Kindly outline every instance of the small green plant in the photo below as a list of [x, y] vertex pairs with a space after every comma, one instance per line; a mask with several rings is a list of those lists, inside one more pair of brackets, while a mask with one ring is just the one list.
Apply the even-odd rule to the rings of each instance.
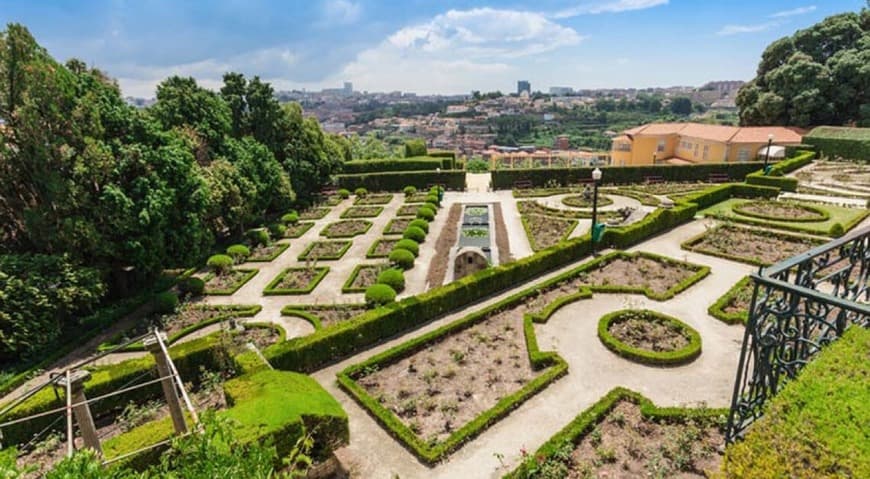
[[406, 197], [410, 197], [417, 193], [417, 188], [414, 186], [405, 186], [403, 190], [404, 194]]
[[840, 223], [836, 223], [831, 227], [829, 232], [831, 236], [838, 237], [842, 236], [845, 232], [845, 230], [842, 224]]
[[396, 292], [400, 292], [404, 290], [405, 286], [405, 278], [402, 270], [390, 268], [383, 271], [377, 276], [377, 284], [384, 284], [389, 286]]
[[457, 364], [461, 365], [465, 363], [465, 353], [461, 351], [455, 350], [450, 350], [451, 359]]
[[116, 420], [123, 431], [127, 431], [153, 420], [157, 415], [161, 407], [160, 401], [149, 401], [139, 406], [132, 401], [127, 404], [119, 415]]
[[391, 287], [385, 284], [375, 284], [368, 288], [365, 293], [365, 300], [368, 305], [373, 306], [380, 306], [395, 301], [396, 295], [396, 291]]
[[283, 237], [287, 229], [287, 227], [282, 223], [273, 223], [268, 226], [268, 230], [271, 237], [279, 238]]
[[337, 193], [338, 195], [341, 199], [345, 199], [349, 198], [351, 193], [348, 189], [339, 189]]
[[362, 198], [366, 197], [368, 193], [368, 189], [361, 187], [354, 189], [354, 193], [357, 197]]
[[293, 210], [285, 214], [281, 217], [281, 221], [287, 224], [294, 225], [299, 222], [299, 215], [297, 211]]
[[230, 246], [226, 250], [226, 254], [232, 258], [233, 258], [235, 264], [242, 263], [251, 254], [250, 250], [247, 246], [240, 244], [235, 244]]
[[169, 314], [174, 313], [179, 303], [179, 297], [173, 292], [167, 290], [156, 295], [154, 302], [154, 312], [161, 314]]
[[215, 271], [215, 273], [219, 275], [224, 274], [231, 270], [234, 263], [233, 259], [229, 256], [221, 254], [217, 254], [210, 257], [207, 261], [207, 265]]
[[200, 278], [191, 276], [181, 281], [178, 286], [180, 292], [187, 295], [196, 296], [203, 294], [205, 287], [205, 282]]

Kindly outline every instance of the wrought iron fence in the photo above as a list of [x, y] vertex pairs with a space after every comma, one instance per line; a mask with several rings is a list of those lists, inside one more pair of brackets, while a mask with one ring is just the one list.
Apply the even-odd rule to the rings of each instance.
[[762, 415], [765, 403], [780, 390], [786, 381], [795, 377], [805, 364], [827, 344], [838, 339], [850, 325], [870, 327], [870, 288], [868, 284], [870, 265], [870, 226], [849, 235], [788, 259], [752, 274], [754, 289], [739, 362], [726, 433], [726, 442], [730, 443], [743, 436], [747, 427]]

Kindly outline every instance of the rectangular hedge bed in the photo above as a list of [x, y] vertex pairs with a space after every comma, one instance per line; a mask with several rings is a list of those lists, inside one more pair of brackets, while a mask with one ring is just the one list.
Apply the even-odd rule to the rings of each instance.
[[316, 241], [308, 245], [304, 251], [296, 258], [300, 261], [317, 260], [337, 260], [341, 258], [352, 245], [352, 241], [346, 240], [337, 240], [333, 241]]
[[289, 243], [273, 243], [264, 247], [262, 245], [252, 249], [251, 255], [245, 260], [249, 262], [271, 262], [291, 246]]
[[394, 246], [399, 240], [398, 238], [380, 238], [374, 242], [367, 252], [366, 257], [370, 259], [377, 258], [384, 258], [388, 257]]
[[232, 295], [257, 274], [259, 269], [240, 269], [236, 268], [220, 276], [210, 272], [202, 278], [205, 283], [205, 288], [203, 293], [207, 295]]
[[280, 313], [285, 316], [297, 316], [311, 323], [315, 330], [319, 330], [333, 326], [349, 320], [366, 312], [368, 309], [366, 305], [361, 303], [357, 304], [345, 304], [299, 305], [293, 304], [285, 306]]
[[681, 248], [688, 250], [758, 266], [768, 266], [825, 243], [823, 239], [749, 228], [739, 227], [728, 224], [723, 224], [690, 239], [681, 244]]
[[345, 210], [341, 215], [341, 219], [364, 218], [373, 218], [378, 216], [383, 211], [383, 207], [379, 206], [353, 206]]
[[354, 205], [362, 206], [365, 205], [383, 205], [388, 204], [392, 200], [393, 196], [392, 194], [370, 194], [361, 198], [357, 198], [354, 202]]
[[410, 196], [405, 196], [405, 203], [424, 203], [428, 195], [427, 190], [422, 192], [417, 192]]
[[399, 208], [396, 215], [401, 217], [410, 216], [416, 216], [417, 213], [421, 205], [419, 204], [412, 204], [408, 205], [404, 205]]
[[383, 234], [388, 235], [400, 235], [404, 232], [408, 225], [415, 218], [397, 218], [390, 221], [384, 229]]
[[708, 313], [712, 316], [728, 324], [745, 324], [748, 320], [748, 311], [751, 305], [751, 300], [754, 289], [754, 284], [748, 275], [739, 281], [733, 286], [712, 305], [708, 309]]
[[372, 222], [365, 220], [343, 220], [329, 224], [320, 233], [320, 235], [330, 238], [348, 238], [364, 234], [371, 228]]
[[326, 216], [330, 212], [330, 208], [322, 207], [316, 207], [303, 211], [299, 215], [300, 220], [315, 220], [320, 219]]
[[342, 293], [350, 294], [351, 293], [364, 293], [368, 287], [376, 283], [378, 275], [383, 271], [391, 267], [386, 263], [380, 263], [378, 264], [361, 264], [356, 266], [342, 287]]
[[266, 286], [263, 292], [264, 295], [298, 295], [310, 293], [319, 283], [329, 271], [329, 267], [292, 267], [284, 270]]
[[284, 236], [286, 238], [298, 238], [301, 236], [314, 226], [314, 222], [300, 222], [294, 225], [287, 225]]
[[525, 231], [533, 251], [537, 251], [551, 247], [567, 239], [579, 223], [575, 220], [535, 214], [521, 215], [521, 220]]

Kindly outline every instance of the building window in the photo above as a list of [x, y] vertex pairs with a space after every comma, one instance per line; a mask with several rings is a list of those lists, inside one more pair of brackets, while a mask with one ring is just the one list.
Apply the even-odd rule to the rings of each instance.
[[619, 151], [631, 151], [631, 144], [626, 142], [618, 142], [616, 145], [616, 150]]
[[749, 160], [749, 149], [747, 148], [740, 148], [738, 151], [738, 161], [744, 162]]
[[665, 150], [665, 140], [659, 140], [657, 147], [657, 152], [664, 152]]
[[704, 161], [708, 161], [709, 159], [709, 145], [704, 145], [703, 152], [703, 159]]

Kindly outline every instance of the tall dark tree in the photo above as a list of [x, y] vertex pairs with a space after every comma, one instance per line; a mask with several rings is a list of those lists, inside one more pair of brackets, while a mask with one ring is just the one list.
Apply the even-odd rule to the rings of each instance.
[[688, 115], [692, 113], [692, 102], [690, 98], [686, 97], [677, 97], [673, 98], [670, 104], [670, 109], [672, 113], [679, 115]]

